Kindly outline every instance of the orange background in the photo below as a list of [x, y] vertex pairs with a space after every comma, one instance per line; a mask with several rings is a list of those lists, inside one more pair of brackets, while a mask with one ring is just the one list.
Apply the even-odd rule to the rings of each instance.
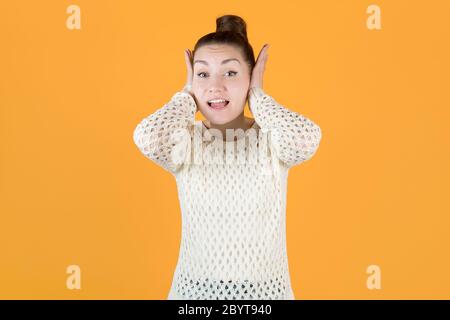
[[[222, 4], [211, 1], [0, 1], [0, 122], [0, 214], [0, 299], [166, 299], [178, 257], [181, 228], [181, 218], [175, 179], [140, 153], [131, 136], [138, 122], [168, 101], [183, 86], [186, 77], [183, 50], [192, 47], [202, 35], [215, 31], [215, 18], [224, 14], [240, 14], [248, 23], [248, 35], [256, 56], [264, 43], [271, 44], [263, 88], [281, 104], [312, 119], [322, 128], [323, 138], [314, 158], [290, 170], [287, 203], [287, 246], [293, 289], [297, 299], [383, 299], [450, 298], [449, 137], [450, 1], [227, 1]], [[81, 266], [81, 290], [66, 289], [66, 267], [72, 264]], [[381, 268], [381, 290], [371, 290], [366, 287], [366, 268], [373, 263]], [[81, 6], [81, 30], [68, 30], [66, 9], [71, 3]], [[368, 30], [366, 8], [372, 3], [380, 6], [382, 30]]]

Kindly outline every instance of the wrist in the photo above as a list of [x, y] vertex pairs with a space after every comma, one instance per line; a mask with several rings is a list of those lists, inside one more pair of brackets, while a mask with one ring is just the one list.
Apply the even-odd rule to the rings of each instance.
[[187, 84], [183, 87], [182, 91], [187, 93], [191, 93], [192, 89], [192, 85], [191, 84]]

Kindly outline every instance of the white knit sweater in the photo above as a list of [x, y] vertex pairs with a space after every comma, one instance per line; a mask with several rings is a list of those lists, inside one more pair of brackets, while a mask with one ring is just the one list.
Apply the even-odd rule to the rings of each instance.
[[[197, 108], [194, 98], [185, 91], [176, 92], [169, 102], [142, 120], [134, 130], [133, 138], [140, 151], [147, 157], [172, 174], [176, 179], [182, 219], [181, 245], [168, 299], [295, 299], [291, 286], [286, 247], [286, 193], [288, 169], [311, 158], [318, 148], [322, 135], [320, 127], [308, 118], [282, 106], [260, 88], [251, 88], [249, 92], [249, 106], [255, 119], [254, 125], [235, 141], [216, 138], [213, 130], [208, 130], [201, 121], [194, 120]], [[239, 150], [244, 150], [244, 156], [238, 161]], [[236, 151], [229, 159], [231, 150]], [[256, 131], [257, 139], [253, 139]]]

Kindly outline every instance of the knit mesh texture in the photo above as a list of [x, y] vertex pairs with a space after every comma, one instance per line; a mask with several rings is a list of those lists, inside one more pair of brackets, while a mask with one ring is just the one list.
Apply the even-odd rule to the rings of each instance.
[[168, 299], [220, 299], [227, 300], [294, 299], [289, 273], [286, 242], [286, 192], [288, 169], [313, 157], [318, 148], [322, 135], [320, 127], [308, 118], [281, 105], [260, 88], [251, 88], [249, 92], [249, 105], [255, 120], [254, 125], [238, 137], [237, 141], [218, 139], [199, 121], [195, 121], [196, 103], [190, 94], [182, 91], [175, 93], [169, 102], [142, 120], [134, 130], [133, 139], [140, 151], [148, 158], [172, 174], [176, 179], [182, 218], [182, 234], [179, 254]]

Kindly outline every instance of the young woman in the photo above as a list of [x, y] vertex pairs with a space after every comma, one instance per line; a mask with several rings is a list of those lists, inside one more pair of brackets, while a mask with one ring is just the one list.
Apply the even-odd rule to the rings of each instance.
[[[135, 128], [133, 138], [140, 151], [147, 157], [172, 174], [176, 179], [182, 216], [182, 235], [179, 255], [168, 299], [295, 299], [291, 285], [287, 258], [285, 224], [287, 175], [290, 168], [311, 158], [318, 148], [322, 135], [320, 127], [308, 118], [282, 106], [263, 90], [263, 76], [268, 55], [268, 45], [264, 45], [255, 63], [252, 46], [248, 43], [245, 20], [237, 16], [227, 15], [216, 19], [216, 32], [208, 34], [199, 39], [192, 53], [186, 49], [187, 82], [183, 90], [175, 93], [169, 102], [142, 120]], [[254, 119], [245, 117], [244, 110], [247, 100]], [[206, 121], [195, 121], [195, 115], [198, 110], [205, 116]], [[240, 161], [236, 161], [236, 150], [242, 151]]]

